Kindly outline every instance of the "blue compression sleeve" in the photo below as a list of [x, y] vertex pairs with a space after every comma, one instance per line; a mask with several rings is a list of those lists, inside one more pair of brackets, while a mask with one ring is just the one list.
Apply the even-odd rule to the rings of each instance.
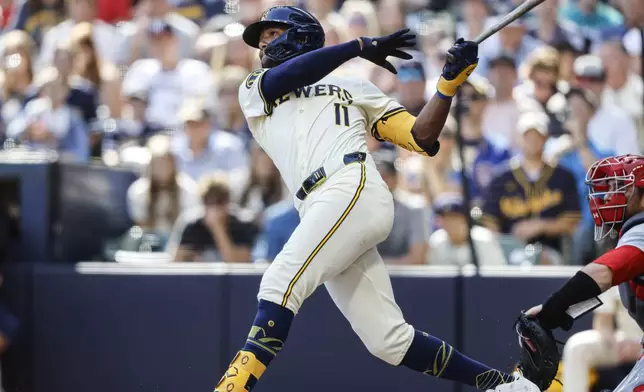
[[361, 50], [360, 45], [356, 39], [349, 42], [322, 48], [312, 51], [296, 57], [268, 70], [261, 79], [261, 89], [267, 101], [271, 102], [284, 95], [293, 91], [298, 88], [310, 85], [319, 81], [338, 67], [347, 61], [359, 55]]

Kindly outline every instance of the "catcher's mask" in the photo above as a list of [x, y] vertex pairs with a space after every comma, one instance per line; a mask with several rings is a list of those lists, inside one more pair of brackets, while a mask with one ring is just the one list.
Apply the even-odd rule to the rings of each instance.
[[590, 209], [595, 225], [595, 240], [601, 240], [610, 234], [613, 230], [617, 231], [626, 218], [626, 210], [628, 203], [634, 192], [634, 188], [644, 188], [644, 156], [636, 155], [622, 155], [599, 160], [592, 165], [587, 172], [585, 181], [589, 191], [588, 197]]
[[262, 29], [271, 25], [281, 25], [286, 28], [285, 32], [275, 39], [264, 48], [264, 55], [275, 63], [279, 64], [304, 53], [324, 47], [325, 35], [322, 25], [313, 15], [299, 8], [292, 6], [274, 6], [265, 11], [258, 22], [250, 24], [243, 33], [243, 40], [252, 47], [259, 48], [259, 39]]

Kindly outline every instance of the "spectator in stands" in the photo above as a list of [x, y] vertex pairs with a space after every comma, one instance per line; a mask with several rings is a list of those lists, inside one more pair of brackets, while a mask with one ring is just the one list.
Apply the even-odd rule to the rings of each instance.
[[117, 127], [112, 135], [117, 143], [123, 143], [128, 141], [135, 140], [137, 145], [144, 145], [148, 139], [161, 131], [161, 129], [153, 126], [147, 122], [145, 114], [148, 102], [148, 98], [145, 91], [136, 91], [132, 89], [128, 93], [123, 96], [125, 102], [122, 110], [121, 117], [117, 123]]
[[93, 37], [93, 24], [85, 22], [78, 24], [72, 29], [70, 43], [70, 50], [72, 57], [72, 64], [70, 84], [80, 90], [83, 90], [99, 97], [98, 101], [103, 104], [109, 111], [108, 115], [117, 118], [120, 116], [121, 108], [121, 93], [120, 89], [121, 83], [119, 70], [112, 64], [106, 61], [101, 61], [98, 57]]
[[[379, 22], [377, 18], [377, 12], [374, 4], [367, 0], [346, 0], [340, 8], [339, 13], [346, 22], [347, 26], [348, 39], [354, 39], [363, 36], [381, 35]], [[364, 78], [367, 75], [371, 75], [373, 68], [373, 64], [361, 58], [357, 57], [344, 63], [341, 69], [342, 72], [348, 75], [353, 75]], [[374, 79], [370, 79], [379, 87], [379, 81]]]
[[621, 107], [603, 100], [606, 83], [606, 73], [600, 57], [593, 55], [585, 55], [575, 59], [574, 69], [578, 86], [589, 90], [601, 99], [600, 105], [588, 125], [588, 136], [597, 148], [603, 151], [611, 152], [616, 155], [631, 154], [638, 154], [640, 150], [637, 135], [637, 131], [634, 121]]
[[492, 178], [493, 173], [497, 167], [505, 163], [511, 156], [509, 151], [503, 146], [498, 145], [483, 134], [482, 121], [484, 112], [491, 94], [491, 87], [484, 78], [474, 74], [461, 88], [461, 96], [464, 101], [465, 111], [462, 116], [461, 125], [461, 133], [463, 138], [466, 175], [470, 180], [470, 191], [474, 204], [479, 204], [482, 190], [488, 186]]
[[197, 183], [186, 175], [178, 172], [176, 161], [170, 150], [170, 138], [165, 135], [158, 135], [151, 138], [147, 144], [151, 157], [146, 175], [140, 178], [129, 187], [127, 195], [127, 206], [130, 217], [136, 225], [147, 231], [151, 231], [165, 239], [169, 236], [175, 222], [180, 214], [201, 204]]
[[605, 70], [606, 82], [602, 98], [602, 102], [620, 107], [628, 113], [636, 124], [638, 128], [638, 139], [640, 143], [640, 150], [644, 150], [644, 85], [642, 77], [630, 70], [629, 57], [627, 52], [620, 40], [609, 40], [601, 45], [599, 52]]
[[559, 55], [559, 84], [563, 87], [568, 87], [572, 84], [574, 84], [575, 75], [574, 74], [574, 62], [576, 58], [583, 54], [578, 48], [569, 42], [564, 41], [555, 44], [553, 48], [557, 50]]
[[211, 18], [205, 23], [201, 27], [199, 35], [195, 44], [195, 58], [207, 63], [210, 61], [214, 47], [221, 45], [226, 41], [229, 35], [237, 35], [244, 27], [239, 23], [240, 17], [238, 13], [233, 14], [223, 13]]
[[123, 83], [124, 94], [128, 94], [132, 91], [144, 91], [148, 98], [148, 105], [146, 115], [147, 121], [154, 127], [170, 129], [176, 129], [180, 127], [181, 123], [177, 115], [182, 102], [186, 97], [206, 97], [212, 93], [213, 84], [211, 71], [206, 64], [194, 59], [181, 59], [181, 38], [175, 35], [175, 31], [167, 20], [158, 20], [149, 25], [148, 34], [150, 38], [150, 44], [149, 48], [154, 58], [141, 59], [133, 63], [125, 75]]
[[33, 41], [29, 35], [23, 31], [16, 30], [6, 33], [2, 38], [3, 53], [2, 66], [2, 103], [1, 116], [5, 125], [9, 123], [17, 116], [24, 106], [32, 90], [31, 85], [33, 81], [34, 75], [32, 56], [35, 46]]
[[622, 26], [624, 21], [623, 16], [613, 7], [598, 0], [575, 0], [569, 1], [561, 5], [559, 9], [559, 18], [563, 21], [575, 25], [580, 33], [587, 39], [594, 43], [600, 42], [602, 31], [612, 28]]
[[218, 43], [212, 49], [212, 53], [209, 61], [212, 72], [216, 75], [222, 75], [224, 67], [231, 66], [237, 66], [245, 69], [247, 74], [259, 66], [256, 62], [258, 58], [256, 51], [244, 43], [243, 39], [239, 35], [231, 36], [221, 32], [218, 36]]
[[[569, 170], [575, 178], [581, 206], [585, 205], [587, 198], [587, 187], [585, 183], [586, 172], [594, 162], [613, 154], [599, 150], [589, 138], [589, 123], [599, 106], [599, 98], [587, 90], [573, 88], [568, 95], [568, 99], [570, 107], [570, 117], [566, 125], [569, 133], [556, 138], [551, 138], [546, 145], [544, 154], [552, 161], [557, 161], [559, 165]], [[597, 256], [595, 247], [594, 234], [594, 222], [589, 208], [582, 208], [582, 218], [580, 226], [575, 234], [573, 246], [573, 263], [579, 265], [592, 261]]]
[[263, 212], [266, 208], [283, 200], [289, 196], [279, 172], [268, 155], [262, 149], [256, 142], [252, 143], [250, 158], [250, 169], [247, 182], [242, 191], [239, 200], [239, 206], [251, 212], [259, 224], [263, 218]]
[[22, 30], [27, 32], [38, 45], [41, 43], [44, 35], [48, 30], [61, 22], [65, 19], [64, 0], [18, 0], [7, 30]]
[[52, 28], [45, 34], [40, 51], [40, 62], [42, 66], [48, 66], [52, 64], [54, 56], [55, 50], [60, 41], [66, 40], [71, 37], [74, 26], [79, 23], [86, 22], [90, 23], [94, 26], [92, 30], [93, 40], [100, 60], [109, 62], [113, 64], [117, 63], [118, 50], [122, 44], [122, 36], [119, 31], [115, 27], [96, 18], [96, 0], [70, 0], [65, 2], [66, 4], [68, 19]]
[[307, 10], [314, 15], [321, 21], [331, 18], [338, 18], [339, 16], [335, 11], [337, 5], [337, 1], [333, 0], [305, 0], [304, 2]]
[[460, 177], [460, 173], [456, 170], [459, 163], [457, 154], [456, 139], [457, 126], [455, 118], [449, 116], [440, 134], [439, 139], [441, 147], [437, 155], [431, 159], [427, 159], [423, 160], [424, 166], [424, 179], [423, 183], [424, 189], [427, 199], [430, 203], [441, 193], [460, 191], [461, 184]]
[[[473, 263], [467, 235], [468, 227], [467, 216], [468, 212], [461, 194], [457, 193], [443, 193], [436, 197], [433, 205], [439, 229], [430, 235], [429, 242], [429, 251], [426, 263], [432, 265], [454, 265], [461, 266]], [[496, 234], [484, 227], [473, 226], [471, 232], [479, 264], [484, 266], [493, 265], [503, 265], [507, 263]]]
[[134, 19], [123, 27], [125, 41], [120, 47], [118, 64], [131, 65], [137, 60], [159, 56], [152, 51], [155, 44], [151, 38], [150, 31], [158, 28], [160, 21], [164, 23], [178, 42], [177, 48], [179, 59], [189, 58], [194, 54], [195, 46], [199, 32], [199, 28], [196, 24], [185, 17], [173, 12], [171, 2], [167, 0], [140, 0], [136, 6], [136, 15]]
[[202, 25], [209, 18], [219, 13], [223, 14], [226, 2], [224, 1], [214, 1], [192, 0], [178, 0], [171, 3], [173, 7], [173, 11], [182, 16], [190, 20], [198, 25]]
[[376, 165], [383, 179], [394, 196], [394, 220], [391, 232], [385, 240], [378, 245], [378, 251], [386, 262], [392, 264], [423, 264], [426, 258], [427, 250], [427, 241], [429, 236], [427, 224], [427, 211], [424, 205], [412, 205], [397, 194], [398, 180], [398, 172], [395, 166], [396, 156], [389, 150], [375, 154]]
[[569, 42], [571, 38], [570, 36], [570, 32], [563, 29], [558, 19], [557, 14], [559, 4], [559, 0], [546, 0], [533, 10], [537, 14], [538, 24], [536, 33], [536, 37], [542, 42], [546, 44], [555, 46], [560, 44], [563, 42]]
[[66, 102], [69, 91], [69, 87], [54, 67], [43, 69], [36, 77], [35, 85], [39, 92], [39, 97], [29, 102], [22, 113], [9, 124], [7, 132], [7, 137], [24, 142], [30, 149], [49, 150], [57, 150], [61, 155], [61, 159], [82, 162], [87, 161], [89, 156], [89, 144], [87, 128], [81, 116]]
[[204, 179], [201, 184], [201, 192], [204, 208], [199, 211], [194, 211], [194, 218], [181, 231], [180, 244], [175, 256], [175, 261], [200, 261], [249, 262], [251, 258], [251, 250], [257, 234], [257, 229], [254, 223], [240, 220], [230, 208], [230, 190], [225, 175], [215, 175]]
[[253, 259], [257, 261], [263, 261], [272, 262], [283, 248], [296, 228], [299, 224], [300, 220], [298, 211], [295, 209], [291, 200], [284, 200], [267, 208], [264, 212], [264, 219], [253, 253]]
[[524, 112], [540, 110], [544, 111], [549, 117], [549, 133], [553, 136], [558, 136], [565, 132], [563, 126], [566, 114], [566, 101], [565, 94], [561, 91], [561, 87], [558, 82], [560, 77], [559, 71], [560, 57], [556, 49], [549, 47], [541, 47], [532, 54], [526, 63], [527, 76], [527, 80], [515, 88], [514, 95], [516, 100], [519, 105], [520, 112]]
[[627, 25], [631, 27], [631, 28], [623, 38], [624, 45], [631, 58], [631, 69], [641, 76], [644, 76], [644, 65], [642, 62], [641, 54], [644, 46], [644, 39], [641, 34], [641, 29], [644, 29], [644, 4], [638, 0], [623, 0], [621, 4], [623, 8], [623, 13], [627, 19]]
[[215, 117], [219, 129], [233, 134], [241, 138], [248, 145], [252, 139], [252, 135], [249, 129], [239, 103], [238, 94], [239, 87], [244, 81], [248, 75], [247, 69], [237, 66], [228, 66], [223, 69], [219, 75], [218, 86], [217, 91], [218, 95], [216, 109], [217, 112]]
[[119, 117], [121, 110], [121, 88], [120, 73], [117, 68], [105, 61], [101, 62], [98, 58], [93, 39], [93, 24], [86, 22], [77, 24], [72, 30], [70, 41], [70, 50], [72, 58], [72, 66], [68, 82], [72, 88], [68, 100], [71, 105], [81, 109], [90, 131], [90, 137], [91, 155], [97, 157], [101, 155], [101, 142], [103, 135], [99, 126], [96, 122], [97, 110], [97, 104], [102, 103], [107, 110], [103, 115], [104, 118]]
[[491, 46], [491, 45], [481, 47], [479, 51], [479, 67], [477, 67], [477, 73], [486, 77], [489, 70], [490, 61], [503, 53], [509, 54], [513, 56], [518, 66], [522, 65], [532, 51], [536, 49], [541, 44], [538, 40], [526, 34], [526, 27], [524, 19], [518, 19], [498, 32], [498, 45]]
[[397, 94], [399, 98], [399, 102], [412, 114], [417, 116], [425, 105], [425, 92], [426, 82], [424, 68], [421, 62], [413, 60], [409, 60], [402, 63], [398, 69], [398, 73]]
[[[97, 111], [99, 100], [97, 92], [91, 89], [88, 89], [86, 84], [79, 83], [80, 77], [71, 77], [75, 74], [74, 59], [71, 50], [71, 40], [65, 40], [59, 42], [55, 50], [53, 63], [61, 79], [65, 81], [69, 86], [69, 94], [67, 98], [67, 104], [81, 114], [86, 125], [90, 125], [97, 119]], [[37, 98], [38, 91], [33, 88], [27, 99], [29, 100]], [[80, 70], [80, 67], [75, 68]]]
[[476, 36], [483, 32], [483, 31], [490, 23], [488, 19], [492, 11], [490, 8], [491, 3], [485, 0], [466, 0], [463, 5], [463, 22], [457, 26], [457, 35], [468, 39]]
[[494, 96], [490, 98], [484, 110], [481, 124], [483, 133], [487, 139], [493, 140], [496, 144], [513, 150], [518, 147], [518, 141], [516, 135], [516, 124], [519, 114], [519, 107], [513, 96], [513, 89], [517, 82], [517, 72], [514, 58], [509, 55], [503, 54], [490, 61], [489, 78], [490, 83], [494, 89]]
[[523, 135], [522, 156], [511, 160], [508, 168], [494, 177], [484, 197], [483, 222], [492, 231], [513, 236], [527, 244], [540, 244], [545, 261], [556, 264], [562, 263], [562, 237], [571, 236], [576, 230], [580, 216], [580, 205], [574, 177], [569, 171], [559, 166], [546, 163], [543, 158], [543, 151], [548, 135], [548, 117], [540, 112], [530, 112], [521, 115], [518, 122], [518, 131]]
[[[227, 132], [221, 131], [213, 131], [211, 117], [205, 107], [202, 99], [185, 99], [179, 113], [183, 126], [183, 131], [175, 132], [172, 145], [173, 152], [177, 159], [180, 170], [198, 182], [202, 176], [217, 171], [223, 171], [242, 179], [248, 169], [248, 153], [241, 139]], [[239, 195], [238, 189], [233, 186], [233, 195]], [[232, 180], [232, 185], [237, 186], [239, 181]]]
[[380, 0], [377, 4], [377, 12], [379, 23], [380, 23], [381, 33], [386, 35], [391, 34], [405, 27], [405, 3], [397, 0]]
[[347, 35], [347, 30], [346, 26], [344, 22], [340, 16], [340, 20], [338, 23], [337, 19], [329, 19], [321, 21], [325, 34], [325, 46], [330, 46], [338, 44], [344, 42], [348, 42]]

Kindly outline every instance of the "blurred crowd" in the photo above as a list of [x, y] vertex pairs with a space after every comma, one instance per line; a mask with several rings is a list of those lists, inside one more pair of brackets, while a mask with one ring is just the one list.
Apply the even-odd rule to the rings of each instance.
[[[274, 163], [252, 139], [237, 99], [238, 87], [259, 64], [257, 53], [240, 39], [245, 25], [259, 18], [266, 7], [296, 2], [289, 0], [1, 0], [0, 142], [5, 150], [56, 150], [60, 160], [134, 169], [142, 174], [127, 192], [128, 212], [136, 227], [123, 236], [144, 232], [156, 237], [155, 246], [170, 253], [176, 261], [272, 261], [300, 220]], [[474, 222], [471, 237], [480, 265], [530, 264], [584, 264], [601, 251], [593, 241], [593, 222], [585, 202], [584, 174], [594, 160], [613, 154], [639, 153], [644, 145], [644, 90], [641, 67], [642, 33], [631, 22], [633, 0], [548, 0], [480, 45], [480, 65], [461, 90], [440, 138], [442, 150], [432, 159], [411, 154], [366, 135], [366, 142], [396, 200], [394, 230], [378, 248], [389, 264], [464, 265], [473, 262], [468, 243], [468, 224]], [[408, 26], [420, 36], [412, 60], [397, 62], [397, 76], [357, 57], [335, 71], [368, 78], [384, 92], [395, 97], [414, 115], [432, 95], [447, 51], [457, 36], [471, 39], [519, 4], [516, 0], [304, 0], [300, 4], [319, 18], [326, 31], [326, 46], [364, 36], [380, 36]], [[124, 241], [133, 250], [150, 248]]]

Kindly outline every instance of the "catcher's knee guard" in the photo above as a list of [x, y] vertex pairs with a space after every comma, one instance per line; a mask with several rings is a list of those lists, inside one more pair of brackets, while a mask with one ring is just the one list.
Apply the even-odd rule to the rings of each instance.
[[215, 388], [215, 392], [246, 392], [250, 390], [265, 371], [267, 367], [258, 360], [254, 353], [242, 350], [238, 352], [227, 370]]

